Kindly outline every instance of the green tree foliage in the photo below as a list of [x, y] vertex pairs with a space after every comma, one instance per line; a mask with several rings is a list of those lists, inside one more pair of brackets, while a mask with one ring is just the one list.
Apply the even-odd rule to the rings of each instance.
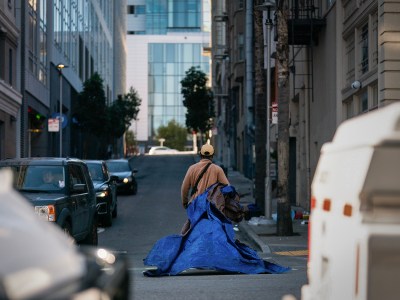
[[74, 111], [75, 116], [79, 123], [83, 131], [96, 135], [102, 135], [104, 132], [104, 126], [107, 122], [107, 113], [106, 98], [105, 93], [103, 87], [103, 80], [98, 73], [94, 73], [91, 78], [85, 81], [83, 85], [83, 89], [78, 98], [78, 103]]
[[179, 124], [174, 120], [171, 120], [168, 124], [167, 126], [161, 126], [158, 128], [158, 132], [157, 139], [163, 138], [166, 140], [165, 141], [164, 145], [168, 147], [182, 151], [183, 150], [186, 143], [187, 135], [187, 129]]
[[136, 120], [139, 112], [139, 108], [141, 101], [136, 90], [132, 87], [131, 87], [128, 94], [126, 94], [123, 96], [119, 95], [118, 97], [107, 110], [108, 118], [108, 122], [107, 126], [111, 137], [118, 138], [122, 137], [125, 132], [130, 126], [132, 120]]
[[107, 157], [107, 148], [109, 144], [113, 145], [115, 140], [121, 138], [130, 125], [131, 120], [136, 119], [138, 114], [141, 101], [136, 91], [131, 87], [128, 93], [119, 97], [113, 102], [111, 106], [107, 106], [102, 77], [98, 73], [94, 73], [91, 78], [84, 82], [82, 91], [78, 96], [78, 100], [74, 105], [73, 110], [73, 114], [75, 121], [75, 127], [81, 132], [82, 142], [82, 158], [87, 158], [102, 159]]
[[186, 125], [189, 130], [203, 133], [210, 129], [211, 125], [209, 119], [215, 116], [211, 90], [206, 84], [208, 80], [206, 74], [197, 67], [192, 67], [184, 74], [186, 74], [185, 78], [181, 80], [181, 93], [184, 99], [182, 104], [187, 108], [186, 119]]

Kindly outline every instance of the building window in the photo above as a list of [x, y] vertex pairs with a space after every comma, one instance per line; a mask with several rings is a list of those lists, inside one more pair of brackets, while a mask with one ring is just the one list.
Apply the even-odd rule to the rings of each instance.
[[371, 109], [374, 109], [378, 107], [378, 86], [379, 85], [375, 84], [371, 86], [371, 92], [372, 104]]
[[238, 59], [239, 61], [244, 60], [244, 37], [243, 33], [240, 33], [238, 36], [238, 40], [237, 38], [238, 44]]
[[378, 62], [378, 15], [376, 12], [375, 14], [371, 16], [371, 27], [372, 25], [371, 34], [371, 41], [370, 45], [371, 51], [370, 49], [371, 55], [371, 67], [373, 67], [377, 66]]
[[135, 8], [135, 13], [138, 14], [146, 14], [146, 6], [144, 5], [137, 5]]
[[201, 27], [201, 1], [193, 0], [182, 1], [178, 1], [168, 0], [168, 31], [200, 31]]
[[336, 0], [326, 0], [327, 9], [328, 8], [330, 8], [333, 4], [335, 1]]
[[127, 10], [127, 14], [145, 14], [146, 12], [146, 6], [144, 5], [128, 5]]
[[367, 72], [369, 68], [369, 43], [368, 28], [368, 24], [366, 24], [361, 28], [360, 33], [359, 47], [360, 51], [360, 70], [361, 74], [363, 74]]
[[243, 9], [244, 7], [244, 0], [239, 0], [238, 3], [238, 7], [239, 9]]
[[349, 85], [354, 81], [355, 77], [355, 50], [354, 39], [354, 35], [352, 35], [345, 41], [346, 49], [346, 65], [345, 65], [347, 69], [346, 72], [346, 84]]
[[130, 35], [142, 35], [146, 34], [146, 31], [127, 31], [127, 34]]
[[364, 113], [368, 111], [369, 110], [368, 103], [368, 89], [366, 89], [360, 94], [359, 99], [359, 111], [360, 113]]
[[345, 119], [349, 119], [353, 117], [354, 116], [353, 99], [351, 98], [344, 102], [345, 110]]
[[13, 53], [12, 49], [9, 49], [9, 75], [8, 73], [9, 77], [9, 82], [10, 86], [13, 86]]
[[28, 54], [29, 58], [28, 67], [29, 71], [33, 73], [36, 77], [37, 75], [37, 50], [38, 52], [37, 44], [38, 40], [37, 35], [37, 12], [36, 1], [29, 0], [29, 13], [28, 36], [29, 36], [28, 43]]

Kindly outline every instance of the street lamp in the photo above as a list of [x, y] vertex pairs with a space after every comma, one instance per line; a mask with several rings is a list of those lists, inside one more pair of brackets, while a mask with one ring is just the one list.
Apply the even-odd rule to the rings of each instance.
[[267, 11], [267, 16], [265, 24], [266, 26], [266, 42], [267, 46], [266, 61], [266, 71], [267, 69], [266, 83], [267, 87], [266, 88], [266, 105], [267, 109], [266, 116], [266, 165], [265, 188], [265, 216], [268, 220], [272, 218], [272, 208], [271, 189], [270, 166], [270, 118], [271, 96], [271, 66], [270, 62], [271, 54], [271, 32], [273, 23], [271, 17], [271, 9], [275, 7], [275, 1], [265, 0], [264, 3], [256, 7], [259, 10]]
[[59, 86], [60, 91], [59, 98], [60, 103], [59, 112], [59, 141], [60, 153], [60, 157], [62, 157], [62, 134], [63, 110], [62, 91], [62, 71], [63, 69], [69, 67], [61, 63], [56, 66], [59, 72], [59, 82], [60, 88]]

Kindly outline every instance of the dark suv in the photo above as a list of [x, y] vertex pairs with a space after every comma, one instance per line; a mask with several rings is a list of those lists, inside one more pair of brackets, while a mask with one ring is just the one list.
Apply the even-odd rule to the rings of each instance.
[[96, 199], [93, 184], [88, 171], [87, 165], [82, 160], [67, 158], [23, 158], [19, 159], [8, 159], [0, 161], [0, 168], [9, 167], [12, 169], [14, 176], [14, 187], [21, 193], [33, 204], [34, 210], [42, 219], [56, 223], [67, 233], [71, 235], [78, 243], [94, 245], [98, 244]]

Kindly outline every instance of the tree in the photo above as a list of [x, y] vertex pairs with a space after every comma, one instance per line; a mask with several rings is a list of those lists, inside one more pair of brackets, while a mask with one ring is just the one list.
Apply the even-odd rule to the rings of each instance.
[[109, 133], [112, 138], [119, 138], [123, 136], [123, 135], [130, 126], [132, 120], [136, 120], [139, 112], [141, 101], [136, 90], [131, 86], [128, 93], [123, 96], [119, 95], [118, 97], [107, 110], [107, 114], [108, 118], [107, 128]]
[[256, 160], [255, 167], [255, 202], [259, 208], [263, 211], [265, 210], [265, 187], [266, 165], [266, 106], [265, 87], [264, 54], [263, 16], [262, 11], [255, 8], [254, 11], [254, 21], [255, 41], [254, 45], [255, 61], [254, 68], [255, 66], [255, 104], [256, 108], [255, 113], [255, 156]]
[[289, 9], [287, 0], [279, 0], [277, 4], [277, 33], [278, 37], [276, 49], [277, 56], [278, 78], [278, 103], [279, 107], [278, 118], [278, 196], [277, 219], [277, 236], [288, 236], [293, 235], [293, 228], [291, 216], [291, 206], [288, 191], [289, 163], [289, 99], [290, 95], [289, 86], [289, 60], [288, 21]]
[[129, 156], [134, 155], [138, 153], [137, 144], [136, 138], [134, 132], [130, 130], [128, 130], [127, 132], [126, 130], [125, 136], [126, 154]]
[[95, 73], [83, 83], [83, 90], [78, 96], [78, 100], [73, 109], [74, 118], [82, 131], [83, 135], [82, 139], [83, 141], [83, 158], [100, 158], [104, 153], [103, 145], [105, 142], [105, 138], [104, 125], [107, 124], [106, 98], [103, 86], [103, 81], [98, 73]]
[[186, 143], [187, 137], [187, 129], [179, 124], [174, 120], [171, 120], [168, 124], [167, 126], [160, 126], [158, 129], [157, 139], [163, 138], [165, 141], [164, 145], [171, 148], [183, 151]]
[[186, 119], [186, 125], [190, 132], [193, 131], [204, 133], [211, 128], [210, 118], [214, 117], [214, 106], [213, 106], [211, 89], [206, 84], [208, 80], [206, 74], [197, 67], [192, 67], [184, 74], [186, 74], [185, 78], [181, 80], [181, 86], [182, 84], [181, 93], [184, 99], [182, 104], [187, 108]]
[[106, 98], [103, 85], [103, 81], [98, 73], [94, 73], [91, 78], [84, 82], [82, 91], [79, 95], [78, 100], [73, 109], [75, 124], [82, 132], [83, 147], [82, 158], [102, 159], [107, 157], [107, 151], [108, 145], [112, 145], [114, 140], [121, 138], [129, 127], [132, 120], [137, 118], [141, 101], [135, 89], [132, 86], [127, 94], [120, 96], [113, 102], [111, 106], [106, 106]]

